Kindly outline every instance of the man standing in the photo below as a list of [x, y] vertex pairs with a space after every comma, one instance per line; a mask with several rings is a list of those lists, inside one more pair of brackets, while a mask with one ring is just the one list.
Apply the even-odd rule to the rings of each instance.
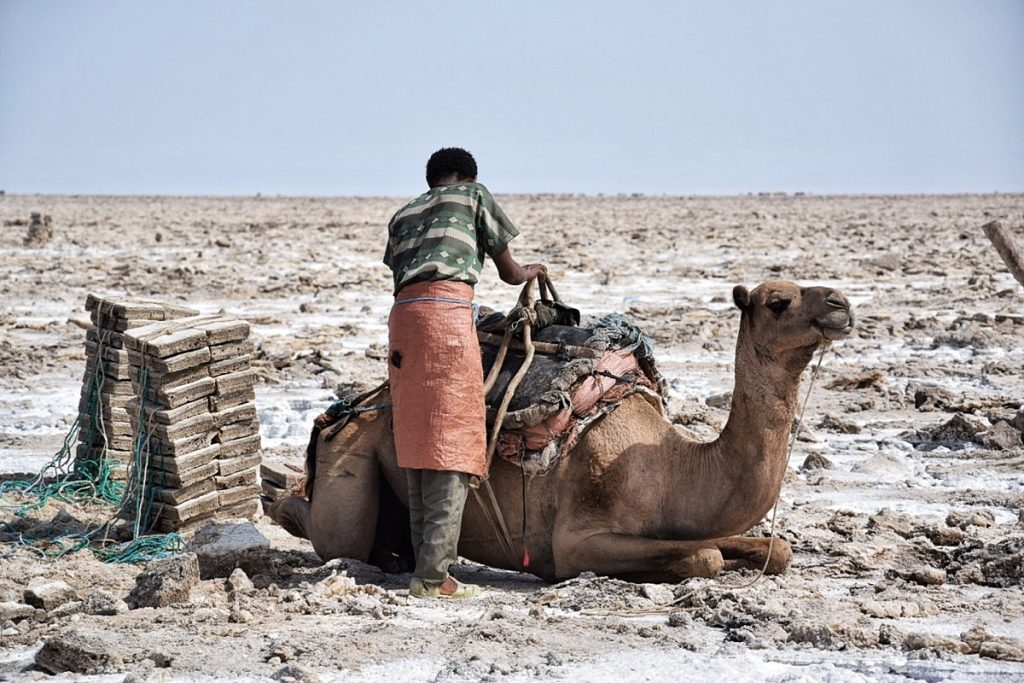
[[412, 539], [417, 566], [409, 590], [414, 597], [468, 598], [479, 594], [480, 587], [459, 582], [448, 574], [448, 566], [456, 561], [461, 522], [471, 475], [486, 475], [486, 426], [481, 355], [473, 323], [472, 298], [486, 255], [494, 261], [501, 280], [513, 286], [546, 274], [545, 266], [537, 264], [522, 266], [510, 254], [508, 244], [518, 233], [485, 186], [476, 182], [477, 166], [472, 154], [460, 148], [444, 148], [432, 154], [425, 169], [429, 190], [406, 205], [391, 218], [384, 261], [393, 271], [395, 300], [389, 319], [389, 373], [398, 464], [407, 470]]

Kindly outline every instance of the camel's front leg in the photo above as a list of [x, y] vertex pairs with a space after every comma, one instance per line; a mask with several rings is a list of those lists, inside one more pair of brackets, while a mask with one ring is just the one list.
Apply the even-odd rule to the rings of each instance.
[[[557, 577], [565, 579], [585, 571], [637, 581], [671, 582], [690, 577], [712, 577], [723, 569], [760, 568], [766, 564], [770, 538], [730, 537], [700, 541], [678, 541], [657, 539], [606, 532], [571, 538], [556, 536], [554, 551]], [[770, 574], [782, 573], [792, 559], [792, 548], [786, 541], [776, 538], [772, 544], [771, 559], [765, 571]]]
[[282, 527], [290, 534], [297, 537], [306, 539], [310, 539], [310, 504], [305, 497], [292, 495], [271, 504], [267, 508], [267, 514], [271, 519]]
[[556, 574], [559, 579], [575, 576], [584, 571], [636, 581], [659, 582], [674, 582], [686, 577], [712, 577], [725, 567], [723, 555], [714, 541], [679, 541], [656, 539], [609, 532], [600, 532], [584, 535], [568, 533], [556, 534], [554, 540], [554, 553]]

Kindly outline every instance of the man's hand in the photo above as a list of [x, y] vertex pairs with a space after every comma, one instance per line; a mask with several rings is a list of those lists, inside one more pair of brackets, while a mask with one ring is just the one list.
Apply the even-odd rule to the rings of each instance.
[[526, 264], [524, 268], [526, 275], [526, 279], [538, 278], [538, 280], [547, 278], [547, 269], [545, 264]]

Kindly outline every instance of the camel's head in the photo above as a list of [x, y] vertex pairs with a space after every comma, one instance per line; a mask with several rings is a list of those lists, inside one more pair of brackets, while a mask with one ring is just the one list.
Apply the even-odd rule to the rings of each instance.
[[840, 291], [825, 287], [802, 287], [793, 282], [776, 280], [765, 282], [751, 291], [742, 286], [736, 286], [733, 291], [734, 301], [744, 314], [741, 326], [745, 328], [758, 352], [779, 359], [788, 352], [797, 351], [808, 358], [821, 343], [846, 337], [853, 329], [854, 319], [850, 303]]

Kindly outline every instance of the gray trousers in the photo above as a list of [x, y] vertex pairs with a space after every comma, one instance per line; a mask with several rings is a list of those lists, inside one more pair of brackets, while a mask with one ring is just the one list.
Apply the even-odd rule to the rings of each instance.
[[416, 560], [415, 577], [429, 584], [439, 584], [448, 577], [448, 567], [457, 561], [457, 551], [463, 513], [469, 489], [469, 475], [460, 472], [419, 469], [407, 469], [411, 537]]

